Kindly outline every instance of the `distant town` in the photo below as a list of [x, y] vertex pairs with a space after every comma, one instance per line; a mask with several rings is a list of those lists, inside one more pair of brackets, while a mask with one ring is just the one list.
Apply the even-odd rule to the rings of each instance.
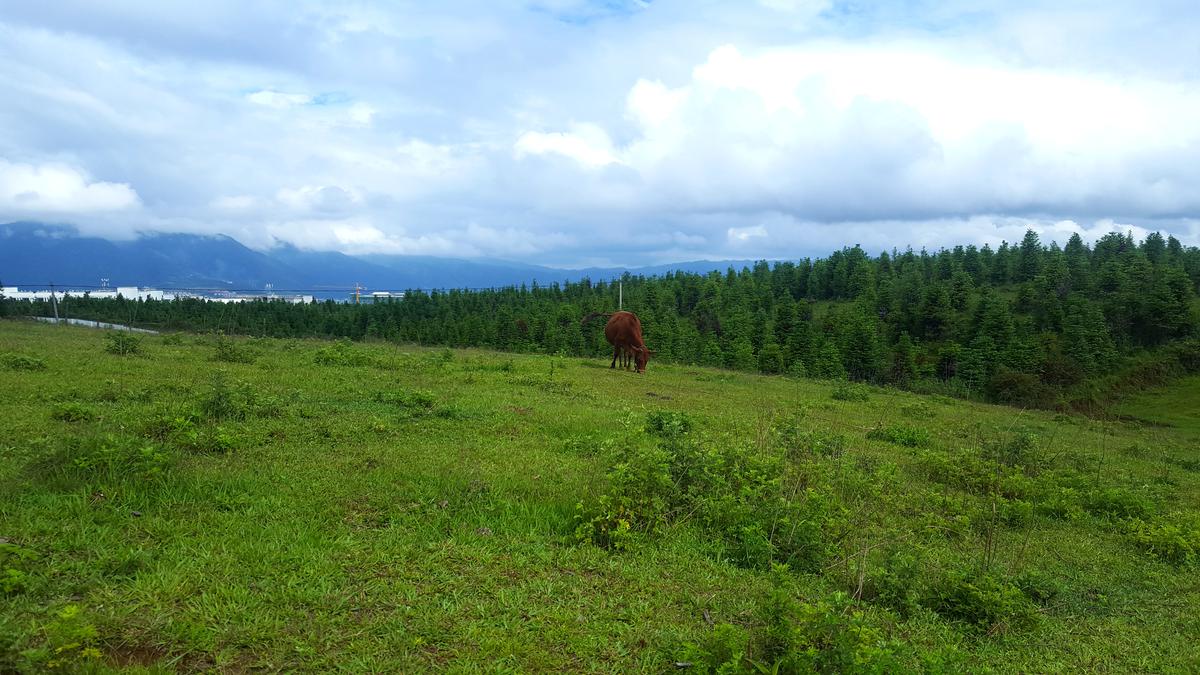
[[[103, 283], [97, 288], [68, 287], [25, 290], [15, 286], [0, 286], [0, 298], [18, 300], [41, 301], [54, 301], [68, 298], [113, 299], [169, 301], [188, 298], [220, 303], [237, 303], [257, 301], [276, 301], [298, 304], [312, 303], [318, 299], [317, 294], [277, 292], [268, 287], [261, 292], [247, 291], [231, 291], [200, 289], [159, 289], [135, 286], [125, 286], [109, 287]], [[373, 303], [402, 299], [405, 294], [401, 291], [382, 291], [366, 292], [360, 286], [348, 292], [321, 292], [320, 299], [352, 303]]]

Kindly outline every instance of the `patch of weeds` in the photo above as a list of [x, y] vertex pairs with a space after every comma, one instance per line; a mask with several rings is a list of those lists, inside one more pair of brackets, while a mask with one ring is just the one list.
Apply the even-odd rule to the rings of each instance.
[[370, 355], [355, 349], [348, 338], [344, 338], [324, 347], [318, 349], [313, 359], [317, 365], [338, 366], [359, 366], [370, 365], [372, 361]]
[[927, 420], [934, 418], [936, 414], [932, 406], [924, 402], [913, 403], [902, 405], [900, 409], [902, 414], [912, 419]]
[[178, 332], [161, 335], [161, 343], [165, 346], [182, 346], [184, 343], [183, 334]]
[[608, 489], [590, 509], [579, 506], [577, 539], [610, 548], [626, 548], [634, 535], [652, 533], [665, 524], [684, 516], [722, 542], [726, 559], [746, 568], [764, 568], [773, 562], [784, 562], [804, 571], [817, 571], [834, 552], [834, 542], [846, 525], [844, 510], [832, 496], [807, 484], [809, 477], [799, 475], [781, 458], [726, 444], [706, 445], [689, 433], [663, 437], [653, 446], [636, 437], [619, 442], [608, 475]]
[[745, 672], [752, 671], [748, 653], [750, 638], [750, 633], [743, 628], [726, 623], [716, 625], [700, 642], [684, 645], [679, 663], [687, 664], [692, 672], [722, 674]]
[[533, 387], [549, 393], [564, 395], [569, 395], [575, 393], [574, 386], [571, 381], [556, 380], [544, 375], [518, 375], [510, 378], [510, 382], [516, 385]]
[[433, 393], [426, 390], [391, 390], [376, 392], [373, 397], [376, 402], [394, 406], [410, 413], [425, 414], [432, 412], [437, 404], [437, 400]]
[[38, 555], [32, 550], [10, 542], [0, 542], [0, 596], [14, 595], [25, 592], [29, 589], [31, 578], [31, 568], [38, 559]]
[[277, 417], [283, 414], [282, 404], [273, 397], [264, 396], [247, 383], [240, 383], [230, 386], [221, 372], [213, 376], [209, 391], [199, 401], [199, 410], [202, 418], [216, 422], [229, 421], [243, 421], [252, 417]]
[[255, 356], [244, 346], [240, 345], [227, 337], [223, 333], [218, 333], [214, 346], [215, 350], [211, 360], [229, 363], [249, 364], [254, 362]]
[[853, 402], [864, 402], [870, 399], [870, 395], [869, 391], [866, 386], [859, 384], [847, 382], [842, 382], [835, 387], [831, 395], [834, 400]]
[[1031, 569], [1018, 574], [1013, 580], [1014, 584], [1034, 603], [1041, 607], [1046, 607], [1055, 599], [1064, 593], [1063, 584], [1052, 576], [1035, 569]]
[[1031, 482], [1020, 470], [980, 456], [970, 450], [963, 450], [956, 453], [930, 451], [922, 454], [922, 464], [933, 481], [978, 495], [999, 495], [1009, 499], [1022, 499], [1035, 490]]
[[141, 353], [142, 349], [142, 338], [130, 332], [112, 331], [106, 334], [105, 338], [106, 340], [105, 351], [112, 354], [123, 356], [136, 355]]
[[867, 433], [867, 439], [880, 440], [905, 447], [916, 448], [928, 447], [931, 443], [931, 433], [924, 427], [903, 423], [899, 423], [888, 426], [878, 426]]
[[195, 427], [179, 432], [175, 437], [175, 442], [181, 449], [194, 454], [229, 454], [242, 444], [241, 439], [237, 433], [230, 429], [220, 426], [213, 427]]
[[845, 454], [847, 440], [845, 435], [817, 430], [805, 430], [801, 424], [799, 416], [793, 416], [778, 423], [772, 428], [775, 442], [789, 459], [798, 460], [808, 459], [813, 457], [840, 458]]
[[896, 640], [889, 639], [858, 610], [849, 596], [843, 593], [834, 593], [829, 599], [810, 603], [797, 600], [799, 594], [785, 567], [777, 566], [772, 573], [772, 587], [758, 604], [759, 623], [762, 627], [757, 642], [754, 665], [759, 672], [792, 673], [892, 672], [907, 670], [904, 663], [904, 646]]
[[0, 355], [0, 366], [8, 370], [17, 371], [29, 371], [33, 372], [47, 370], [47, 364], [43, 359], [14, 353], [4, 353]]
[[1020, 466], [1030, 468], [1037, 468], [1041, 463], [1041, 457], [1038, 451], [1037, 436], [1029, 432], [1021, 432], [1002, 439], [995, 440], [985, 443], [983, 451], [984, 457], [1008, 466]]
[[44, 641], [41, 646], [21, 652], [23, 670], [48, 672], [90, 672], [102, 665], [102, 654], [99, 648], [99, 631], [89, 615], [78, 604], [69, 604], [56, 612], [51, 620], [40, 629]]
[[1126, 526], [1126, 536], [1135, 547], [1151, 556], [1175, 565], [1190, 567], [1200, 564], [1200, 522], [1187, 522], [1182, 515], [1177, 514], [1168, 520], [1148, 522], [1140, 519], [1132, 519]]
[[63, 473], [84, 477], [133, 478], [147, 480], [161, 476], [173, 463], [173, 457], [159, 445], [135, 437], [112, 434], [93, 434], [64, 438], [57, 452], [53, 453], [42, 462], [39, 468], [43, 474]]
[[1037, 617], [1037, 609], [1034, 603], [1019, 586], [992, 574], [973, 571], [951, 571], [931, 589], [931, 595], [923, 603], [947, 619], [959, 621], [988, 634], [994, 634], [1027, 627], [1033, 624]]
[[1123, 487], [1095, 488], [1084, 495], [1083, 508], [1091, 514], [1112, 519], [1147, 519], [1156, 511], [1156, 498], [1146, 492]]
[[1166, 457], [1162, 460], [1169, 465], [1173, 465], [1187, 472], [1194, 473], [1200, 472], [1200, 459], [1189, 459], [1173, 457]]
[[646, 432], [663, 437], [673, 437], [689, 433], [693, 427], [693, 421], [687, 413], [672, 411], [657, 411], [648, 413], [645, 428]]
[[76, 402], [65, 402], [55, 405], [52, 409], [50, 414], [51, 418], [68, 423], [81, 423], [94, 421], [97, 417], [95, 410], [83, 404]]
[[611, 450], [614, 442], [612, 439], [605, 439], [596, 434], [570, 437], [563, 442], [563, 451], [569, 454], [585, 457], [594, 457]]

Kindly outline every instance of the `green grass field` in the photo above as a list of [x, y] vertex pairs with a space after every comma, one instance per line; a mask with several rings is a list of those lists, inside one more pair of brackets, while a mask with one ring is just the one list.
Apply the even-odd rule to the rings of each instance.
[[1144, 391], [1121, 402], [1116, 408], [1117, 413], [1136, 420], [1142, 420], [1154, 425], [1172, 428], [1180, 435], [1189, 437], [1196, 441], [1200, 441], [1200, 376], [1189, 376], [1181, 379], [1168, 386]]
[[705, 672], [710, 669], [804, 671], [1183, 671], [1199, 669], [1200, 450], [1194, 433], [1200, 380], [1188, 380], [1170, 406], [1150, 397], [1127, 403], [1128, 411], [1154, 410], [1175, 427], [1108, 422], [816, 381], [766, 377], [651, 362], [646, 375], [608, 370], [608, 361], [361, 344], [184, 336], [144, 337], [136, 353], [124, 355], [104, 332], [6, 321], [0, 333], [0, 670], [218, 670]]

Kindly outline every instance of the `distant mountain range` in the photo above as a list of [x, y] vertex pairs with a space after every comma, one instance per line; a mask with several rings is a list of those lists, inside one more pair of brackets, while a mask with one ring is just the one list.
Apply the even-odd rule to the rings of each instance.
[[0, 281], [5, 285], [41, 286], [51, 283], [61, 286], [88, 287], [98, 285], [101, 278], [108, 279], [110, 285], [233, 290], [262, 290], [268, 283], [278, 290], [301, 289], [316, 291], [318, 295], [340, 296], [357, 282], [370, 290], [390, 290], [498, 287], [533, 283], [545, 284], [589, 278], [596, 281], [614, 279], [626, 272], [636, 275], [661, 275], [673, 270], [702, 273], [754, 264], [747, 260], [697, 261], [639, 267], [563, 269], [498, 260], [459, 259], [424, 256], [380, 255], [352, 256], [336, 252], [302, 250], [287, 244], [261, 253], [229, 237], [185, 234], [145, 234], [136, 239], [123, 241], [81, 236], [74, 227], [26, 222], [0, 224]]

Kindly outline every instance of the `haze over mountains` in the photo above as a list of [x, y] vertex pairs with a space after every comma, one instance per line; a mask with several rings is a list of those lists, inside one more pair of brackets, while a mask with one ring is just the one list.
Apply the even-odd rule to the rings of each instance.
[[229, 236], [149, 233], [132, 240], [113, 240], [82, 236], [71, 226], [21, 222], [0, 225], [0, 282], [6, 285], [41, 286], [51, 283], [64, 286], [96, 286], [103, 277], [112, 285], [137, 285], [164, 288], [194, 288], [256, 291], [271, 283], [275, 289], [342, 291], [358, 283], [370, 290], [389, 290], [493, 287], [537, 283], [544, 284], [589, 278], [596, 281], [617, 278], [624, 273], [655, 275], [677, 270], [702, 273], [750, 264], [748, 260], [694, 261], [642, 267], [563, 269], [499, 260], [459, 259], [424, 256], [382, 255], [352, 256], [333, 251], [312, 251], [284, 245], [265, 251], [252, 250]]

